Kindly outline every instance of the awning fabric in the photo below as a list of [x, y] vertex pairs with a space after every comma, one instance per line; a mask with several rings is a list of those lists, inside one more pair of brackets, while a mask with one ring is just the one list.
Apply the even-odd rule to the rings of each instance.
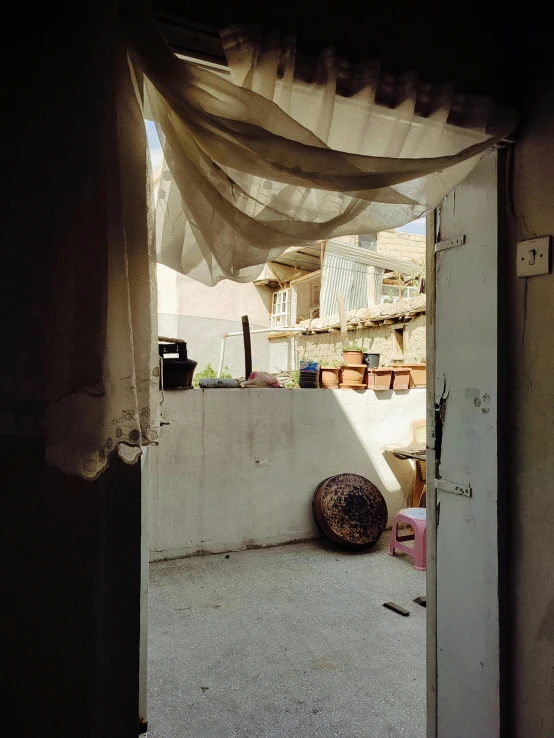
[[328, 50], [310, 65], [295, 65], [295, 45], [289, 38], [281, 43], [276, 33], [265, 37], [240, 27], [225, 30], [221, 36], [231, 75], [222, 75], [177, 58], [148, 17], [135, 18], [131, 38], [137, 61], [146, 76], [149, 103], [163, 146], [165, 160], [157, 203], [157, 249], [159, 262], [210, 285], [224, 278], [251, 282], [259, 273], [262, 265], [290, 247], [343, 235], [374, 233], [406, 224], [432, 210], [474, 167], [481, 156], [514, 128], [516, 116], [483, 97], [456, 94], [452, 84], [432, 85], [420, 83], [415, 72], [394, 77], [380, 72], [377, 62], [352, 67]]

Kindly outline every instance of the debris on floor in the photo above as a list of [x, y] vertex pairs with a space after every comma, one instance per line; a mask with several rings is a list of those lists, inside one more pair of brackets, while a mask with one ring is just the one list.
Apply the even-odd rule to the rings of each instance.
[[410, 611], [404, 608], [393, 602], [385, 602], [382, 606], [401, 615], [405, 617], [410, 615]]
[[[368, 553], [338, 554], [333, 545], [314, 542], [234, 552], [232, 567], [223, 555], [201, 556], [151, 564], [149, 603], [149, 653], [148, 700], [149, 738], [292, 738], [299, 735], [314, 738], [363, 738], [394, 735], [398, 738], [424, 738], [426, 734], [425, 684], [426, 610], [417, 606], [406, 619], [387, 614], [381, 604], [386, 600], [408, 604], [425, 588], [425, 573], [416, 571], [408, 560], [388, 556], [389, 535], [387, 531]], [[402, 643], [403, 679], [398, 678], [398, 643]]]

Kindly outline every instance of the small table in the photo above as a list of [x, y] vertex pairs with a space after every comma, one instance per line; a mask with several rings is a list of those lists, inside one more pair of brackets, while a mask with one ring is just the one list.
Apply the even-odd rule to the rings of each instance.
[[424, 444], [411, 444], [413, 445], [402, 447], [387, 447], [386, 450], [392, 452], [394, 456], [402, 460], [411, 459], [416, 462], [416, 475], [414, 487], [413, 507], [419, 507], [422, 497], [426, 490], [426, 449]]

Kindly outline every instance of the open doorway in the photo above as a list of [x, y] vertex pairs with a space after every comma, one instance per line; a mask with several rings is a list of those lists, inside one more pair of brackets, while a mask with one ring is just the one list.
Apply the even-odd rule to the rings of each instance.
[[[150, 578], [148, 712], [149, 734], [158, 738], [173, 736], [222, 736], [367, 735], [368, 719], [375, 734], [396, 733], [414, 738], [425, 736], [426, 706], [426, 645], [425, 572], [415, 569], [413, 557], [399, 552], [390, 557], [390, 530], [397, 513], [413, 503], [418, 465], [404, 453], [415, 441], [414, 424], [425, 422], [425, 381], [410, 385], [409, 351], [425, 359], [425, 293], [395, 296], [399, 299], [382, 300], [382, 284], [399, 278], [393, 269], [380, 268], [381, 290], [375, 290], [375, 271], [361, 260], [367, 304], [346, 303], [347, 332], [341, 335], [339, 314], [309, 315], [303, 305], [322, 301], [312, 288], [328, 276], [335, 278], [335, 290], [352, 284], [339, 276], [357, 274], [351, 250], [370, 251], [357, 241], [337, 246], [326, 264], [324, 247], [292, 252], [266, 267], [255, 284], [205, 288], [160, 267], [160, 334], [185, 340], [199, 371], [216, 366], [222, 332], [227, 333], [223, 372], [238, 377], [244, 373], [239, 315], [257, 310], [253, 328], [269, 332], [253, 334], [254, 369], [272, 370], [285, 385], [303, 361], [343, 363], [343, 349], [359, 344], [367, 356], [381, 354], [377, 366], [390, 381], [387, 387], [354, 390], [302, 389], [289, 384], [289, 389], [164, 391], [162, 445], [149, 451]], [[355, 472], [378, 486], [388, 507], [387, 529], [373, 548], [361, 553], [350, 553], [321, 538], [312, 516], [312, 498], [317, 485], [330, 475]], [[375, 254], [393, 264], [411, 263], [421, 271], [426, 238], [419, 225], [376, 239]], [[390, 601], [410, 612], [408, 617], [382, 606]], [[399, 355], [397, 332], [405, 335]], [[274, 298], [288, 290], [293, 299]]]
[[[437, 490], [443, 493], [449, 493], [470, 498], [471, 484], [464, 484], [463, 477], [468, 476], [473, 477], [473, 470], [466, 467], [463, 470], [454, 481], [449, 480], [441, 476], [443, 469], [443, 458], [440, 454], [447, 448], [441, 445], [447, 434], [445, 434], [445, 427], [452, 428], [452, 424], [448, 423], [453, 415], [444, 413], [447, 399], [449, 395], [449, 389], [445, 374], [441, 396], [437, 400], [436, 391], [436, 376], [433, 377], [433, 386], [429, 395], [429, 400], [427, 404], [428, 417], [428, 421], [427, 425], [429, 429], [428, 436], [429, 444], [430, 448], [434, 451], [437, 458], [432, 468], [435, 477], [433, 483], [428, 492], [431, 492], [432, 506], [431, 508], [432, 512], [431, 516], [433, 525], [432, 534], [434, 540], [432, 543], [432, 555], [434, 558], [434, 563], [436, 566], [437, 538], [438, 516], [440, 506], [440, 502]], [[437, 607], [436, 607], [438, 596], [438, 576], [436, 567], [435, 567], [431, 584], [431, 600], [433, 604], [433, 611], [429, 620], [429, 652], [434, 657], [429, 665], [428, 671], [429, 677], [429, 683], [434, 691], [428, 694], [429, 705], [428, 710], [428, 732], [431, 736], [435, 734], [437, 729], [438, 719], [436, 706], [435, 702], [437, 693], [438, 673], [440, 666], [440, 660], [438, 656], [439, 647], [435, 648], [441, 640], [449, 637], [448, 627], [440, 633], [437, 628]], [[398, 305], [402, 300], [404, 289], [410, 290], [413, 285], [406, 285], [405, 279], [399, 280], [393, 286], [398, 289], [396, 293], [391, 290], [383, 304], [384, 305], [392, 306], [392, 313], [388, 316], [386, 320], [382, 321], [385, 326], [390, 326], [391, 332], [391, 350], [394, 355], [394, 360], [398, 362], [399, 369], [393, 368], [390, 375], [402, 375], [401, 369], [407, 365], [402, 364], [402, 359], [406, 360], [406, 338], [405, 331], [400, 329], [400, 326], [396, 323], [395, 318], [402, 317], [395, 312], [399, 310]], [[261, 419], [252, 428], [252, 421], [253, 413], [249, 414], [248, 422], [251, 426], [244, 435], [247, 441], [250, 445], [249, 454], [250, 452], [249, 461], [254, 460], [254, 464], [258, 467], [260, 471], [266, 471], [271, 465], [272, 460], [273, 446], [271, 448], [267, 458], [261, 453], [258, 458], [252, 452], [254, 447], [253, 443], [255, 439], [255, 431], [260, 431], [270, 428], [272, 432], [275, 424], [274, 418], [278, 418], [283, 414], [278, 402], [269, 415], [267, 411], [257, 414], [256, 417]], [[444, 262], [448, 263], [450, 257], [443, 258], [443, 256], [436, 257], [436, 253], [445, 251], [451, 247], [461, 246], [466, 245], [465, 236], [453, 236], [450, 238], [438, 238], [438, 232], [433, 227], [432, 236], [432, 248], [427, 252], [432, 254], [432, 261], [431, 282], [434, 288], [436, 279], [438, 281], [437, 265], [441, 265]], [[217, 466], [211, 457], [209, 467], [203, 460], [210, 457], [203, 449], [202, 452], [196, 455], [196, 459], [201, 459], [201, 483], [203, 484], [206, 478], [206, 473], [216, 471], [217, 483], [214, 488], [219, 492], [223, 489], [225, 489], [229, 479], [237, 479], [244, 483], [247, 466], [243, 465], [241, 470], [236, 474], [231, 474], [228, 468], [221, 469], [217, 470]], [[288, 287], [279, 284], [279, 293], [276, 298], [271, 303], [271, 308], [274, 313], [273, 317], [279, 324], [279, 328], [289, 329], [292, 326], [286, 326], [287, 317], [292, 311], [293, 300], [291, 295], [295, 294], [298, 299], [298, 292], [288, 291]], [[213, 543], [214, 538], [212, 532], [208, 531], [208, 536], [197, 541], [192, 542], [193, 551], [190, 550], [190, 543], [185, 542], [181, 549], [171, 549], [166, 548], [162, 545], [158, 550], [160, 552], [166, 552], [169, 550], [177, 551], [178, 556], [189, 553], [207, 552], [215, 553]], [[234, 440], [242, 437], [238, 429], [240, 425], [238, 421], [240, 418], [240, 411], [233, 415], [229, 426], [232, 430], [231, 435], [227, 434], [222, 445], [227, 449], [227, 454], [223, 456], [225, 459], [230, 458], [234, 459], [233, 454], [235, 454], [235, 445], [226, 446], [230, 439]], [[323, 264], [322, 267], [321, 284], [319, 292], [319, 317], [311, 316], [308, 320], [310, 324], [304, 332], [308, 334], [316, 334], [321, 326], [316, 324], [316, 320], [321, 320], [321, 314], [324, 309], [325, 299], [328, 295], [324, 295], [324, 289], [325, 285], [324, 281]], [[494, 704], [489, 701], [483, 713], [478, 716], [477, 720], [470, 720], [469, 723], [474, 725], [484, 726], [482, 725], [492, 726], [494, 735], [495, 731], [494, 718], [498, 718], [498, 712], [495, 713]], [[224, 505], [220, 505], [218, 512], [220, 516], [222, 525], [225, 527], [231, 522], [236, 523], [237, 519], [236, 510], [232, 509], [226, 509]], [[495, 376], [496, 366], [489, 361], [482, 364], [491, 372], [490, 383], [490, 391], [486, 392], [488, 399], [496, 395]], [[191, 410], [183, 407], [179, 417], [197, 417], [201, 419], [202, 433], [204, 436], [207, 416], [205, 407], [201, 407], [199, 414], [196, 415], [190, 412], [183, 412], [183, 410]], [[348, 333], [349, 328], [347, 319], [348, 317], [346, 308], [342, 305], [342, 311], [339, 304], [339, 320], [341, 333]], [[491, 278], [491, 284], [492, 292], [489, 293], [493, 302], [496, 297], [496, 288], [495, 275], [491, 272], [480, 270], [480, 275], [487, 279]], [[275, 513], [275, 508], [271, 506], [279, 502], [279, 495], [273, 495], [268, 506], [264, 511], [268, 519], [273, 520], [277, 519], [276, 515], [272, 518], [270, 513]], [[361, 274], [366, 278], [366, 283], [369, 283], [368, 272], [355, 268], [356, 276], [350, 279], [350, 284], [355, 288], [359, 286], [359, 280]], [[331, 454], [325, 456], [325, 450], [319, 447], [316, 455], [309, 456], [305, 454], [302, 460], [305, 463], [306, 458], [314, 458], [320, 461], [323, 457], [327, 460], [333, 458]], [[474, 684], [477, 685], [484, 680], [488, 680], [487, 687], [494, 683], [494, 674], [491, 670], [490, 676], [485, 670], [479, 679], [474, 680]], [[198, 515], [202, 522], [206, 519], [203, 515], [202, 506], [198, 509], [186, 511], [189, 519], [194, 520]], [[443, 711], [440, 717], [449, 730], [453, 717], [453, 711]], [[483, 436], [478, 435], [477, 441], [484, 440], [483, 447], [494, 452], [494, 443], [489, 443], [490, 439], [485, 432]], [[450, 309], [454, 312], [462, 307], [463, 303], [455, 304], [448, 301], [442, 306], [446, 309], [444, 314], [447, 315]], [[310, 417], [310, 409], [304, 413], [302, 420], [305, 422], [300, 426], [303, 433], [309, 432], [310, 428], [306, 422], [306, 418]], [[247, 547], [251, 547], [260, 545], [258, 541], [254, 538], [245, 538], [243, 532], [243, 541]], [[372, 244], [370, 240], [368, 246], [359, 242], [356, 249], [359, 254], [363, 251], [371, 251]], [[356, 346], [344, 347], [353, 354], [358, 353], [362, 355], [364, 354], [363, 348]], [[485, 184], [489, 192], [493, 191], [496, 187], [496, 181], [494, 177]], [[487, 216], [496, 224], [497, 212], [494, 208], [487, 211]], [[487, 340], [495, 341], [496, 335], [491, 328], [492, 324], [487, 326], [489, 330], [487, 334]], [[467, 388], [469, 392], [468, 396], [478, 400], [481, 390], [477, 389], [475, 394], [471, 388]], [[356, 434], [364, 447], [364, 440], [366, 436], [367, 428], [362, 432]], [[211, 403], [213, 407], [216, 404], [214, 392], [206, 392], [206, 398], [214, 394], [214, 400], [206, 400], [205, 404]], [[349, 402], [345, 399], [337, 402], [342, 412]], [[264, 545], [273, 545], [286, 542], [282, 540], [273, 541], [265, 540]], [[360, 315], [359, 318], [367, 318], [369, 323], [379, 323], [379, 320], [372, 321], [372, 316]], [[443, 180], [439, 178], [441, 183], [441, 193], [449, 190]], [[479, 475], [483, 472], [482, 468], [476, 467], [477, 476], [476, 477], [477, 482], [482, 481]], [[447, 277], [444, 284], [445, 294], [448, 295], [449, 285], [449, 280]], [[486, 524], [494, 524], [495, 521], [490, 517], [490, 508], [488, 511], [489, 515], [486, 519]], [[470, 345], [471, 335], [469, 334], [464, 336], [465, 338], [464, 345]], [[395, 391], [400, 388], [390, 384], [385, 391]], [[374, 291], [377, 283], [377, 272], [373, 271]], [[334, 325], [330, 324], [326, 328], [329, 334], [333, 333]], [[456, 728], [458, 735], [463, 736], [465, 728]], [[489, 629], [494, 640], [494, 621]], [[451, 604], [447, 603], [444, 612], [447, 613], [451, 610]], [[299, 434], [295, 432], [290, 434], [296, 441], [299, 437]], [[480, 231], [473, 234], [475, 240], [479, 241]], [[468, 202], [471, 202], [472, 192], [470, 185], [467, 190], [470, 195]], [[328, 422], [329, 414], [322, 421], [321, 426]], [[333, 248], [331, 248], [331, 254], [340, 258], [342, 254], [333, 253]], [[466, 173], [472, 169], [469, 165], [462, 171]], [[333, 243], [328, 241], [325, 245], [326, 251], [329, 247], [330, 243], [334, 247]], [[208, 544], [204, 548], [200, 549], [196, 547], [201, 544]], [[278, 442], [282, 441], [282, 436], [278, 434], [274, 434], [278, 438]], [[494, 585], [491, 591], [493, 598], [496, 593]], [[177, 505], [173, 505], [172, 512], [177, 512]], [[496, 488], [492, 488], [492, 494], [493, 499], [496, 492]], [[352, 288], [351, 295], [357, 294], [355, 289]], [[287, 532], [288, 540], [294, 540], [290, 538], [290, 530]], [[281, 282], [281, 277], [276, 275], [277, 282]], [[463, 182], [465, 183], [459, 191], [461, 193], [467, 182]], [[448, 324], [448, 319], [442, 323], [443, 326]], [[176, 523], [177, 519], [172, 517], [172, 523]], [[352, 330], [357, 330], [356, 326], [352, 324]], [[318, 468], [318, 472], [322, 472], [324, 468]], [[448, 622], [448, 618], [443, 618], [443, 622]], [[163, 421], [171, 424], [170, 419]], [[157, 493], [157, 502], [161, 498]], [[471, 671], [474, 665], [473, 663], [468, 671]], [[463, 690], [460, 690], [459, 695], [463, 695]], [[375, 327], [370, 325], [366, 326], [364, 322], [364, 327]], [[240, 454], [236, 454], [236, 458], [240, 458]], [[471, 164], [472, 166], [476, 163], [472, 160]], [[475, 436], [472, 441], [475, 446]], [[281, 452], [283, 444], [281, 442], [280, 450]], [[399, 459], [399, 461], [405, 461], [408, 459]], [[286, 479], [287, 470], [283, 476]], [[455, 436], [456, 430], [451, 431]], [[224, 545], [229, 546], [228, 540]], [[338, 269], [340, 265], [333, 265]], [[409, 392], [409, 385], [405, 389]], [[494, 436], [494, 422], [492, 428]], [[251, 507], [255, 511], [255, 504]], [[175, 455], [180, 454], [178, 449]], [[478, 145], [484, 147], [484, 143]], [[444, 507], [450, 507], [448, 503]], [[473, 651], [473, 657], [477, 652]], [[308, 309], [312, 310], [310, 304]], [[270, 433], [269, 438], [273, 440]], [[449, 590], [447, 585], [445, 591]], [[306, 248], [303, 245], [299, 248]], [[368, 257], [373, 258], [369, 253]], [[186, 402], [193, 402], [191, 399]], [[417, 527], [414, 525], [414, 532]], [[361, 263], [365, 263], [362, 258]], [[320, 467], [324, 466], [320, 462]], [[248, 488], [248, 484], [243, 486]], [[248, 501], [252, 503], [252, 498]], [[475, 152], [476, 148], [471, 150]], [[435, 343], [432, 348], [435, 349]], [[203, 436], [202, 441], [204, 443], [204, 438]], [[458, 335], [462, 335], [461, 331]], [[474, 401], [475, 408], [477, 406]], [[320, 426], [316, 426], [319, 430]], [[189, 427], [186, 431], [190, 431]]]
[[[503, 686], [500, 678], [501, 584], [498, 565], [503, 533], [498, 528], [498, 460], [503, 452], [498, 421], [498, 224], [502, 206], [498, 198], [498, 182], [502, 177], [503, 152], [494, 151], [484, 158], [467, 179], [447, 197], [431, 218], [427, 238], [427, 340], [429, 351], [427, 418], [428, 435], [426, 504], [428, 513], [427, 552], [427, 736], [500, 735], [500, 702]], [[212, 499], [202, 498], [217, 512], [219, 531], [242, 525], [242, 518], [228, 493], [232, 478], [248, 494], [244, 509], [250, 522], [257, 513], [261, 525], [284, 521], [280, 515], [296, 514], [300, 505], [309, 521], [309, 500], [317, 481], [336, 472], [337, 450], [349, 449], [349, 465], [363, 459], [367, 467], [353, 470], [368, 477], [380, 466], [371, 451], [375, 421], [386, 402], [375, 398], [360, 415], [359, 393], [297, 390], [298, 398], [307, 398], [305, 404], [294, 400], [294, 391], [284, 393], [268, 407], [256, 407], [256, 393], [265, 405], [273, 390], [248, 390], [248, 412], [229, 403], [222, 412], [212, 412], [223, 396], [205, 391], [205, 407], [177, 409], [170, 430], [182, 423], [182, 437], [191, 440], [190, 417], [200, 418], [202, 441], [210, 453], [194, 450], [194, 459], [203, 459], [196, 482], [188, 473], [181, 476], [194, 486], [218, 469]], [[186, 591], [177, 580], [189, 583], [188, 566], [208, 567], [212, 558], [215, 583], [235, 556], [239, 567], [278, 554], [280, 549], [220, 554], [212, 548], [213, 557], [159, 565], [160, 597], [163, 601], [164, 581], [169, 581], [166, 596], [171, 604]], [[182, 520], [205, 520], [203, 507], [186, 506], [175, 482], [168, 512], [174, 531], [183, 532]], [[184, 621], [188, 638], [202, 617], [198, 602], [222, 611], [213, 586], [208, 597], [199, 583], [193, 620]], [[319, 577], [326, 571], [309, 553], [294, 543], [289, 553]], [[274, 580], [275, 612], [284, 612], [287, 582]], [[174, 607], [170, 618], [159, 622], [163, 632], [179, 632], [176, 616], [187, 603]], [[333, 563], [335, 581], [355, 572], [353, 565], [342, 571], [341, 562], [355, 560], [339, 555]], [[301, 483], [309, 471], [318, 477], [303, 501]], [[289, 529], [288, 540], [311, 536], [309, 528]], [[214, 715], [215, 703], [206, 700], [194, 704], [194, 708]], [[160, 652], [158, 684], [172, 652]], [[200, 402], [200, 394], [182, 393], [183, 403]], [[184, 451], [182, 443], [166, 450], [174, 460]], [[239, 618], [245, 625], [241, 636], [248, 640], [248, 614], [245, 610]], [[279, 724], [276, 715], [267, 710], [268, 730]], [[266, 580], [250, 573], [252, 592]], [[413, 389], [404, 396], [388, 390], [399, 402], [421, 390]], [[464, 712], [460, 703], [470, 697], [474, 708]], [[273, 623], [286, 631], [287, 619], [278, 618]], [[283, 648], [284, 663], [290, 666], [294, 659]], [[405, 618], [395, 615], [394, 628], [401, 628]], [[261, 545], [255, 538], [246, 541], [246, 549]], [[220, 644], [233, 653], [223, 631]], [[271, 694], [278, 694], [279, 684], [268, 682]], [[400, 716], [397, 704], [390, 713], [398, 723]], [[327, 403], [317, 413], [315, 397]], [[387, 565], [412, 562], [386, 558]], [[290, 577], [302, 568], [284, 567]], [[239, 697], [233, 706], [242, 720]], [[387, 553], [376, 548], [366, 558]], [[262, 651], [272, 638], [257, 643]], [[269, 483], [276, 468], [278, 484]], [[199, 541], [209, 551], [212, 540]], [[359, 652], [367, 668], [367, 653]], [[217, 631], [206, 629], [207, 639]], [[261, 483], [246, 485], [248, 478]], [[211, 662], [216, 671], [223, 664]], [[274, 545], [287, 540], [265, 541]], [[471, 631], [464, 627], [469, 616]], [[303, 642], [310, 643], [309, 631]]]

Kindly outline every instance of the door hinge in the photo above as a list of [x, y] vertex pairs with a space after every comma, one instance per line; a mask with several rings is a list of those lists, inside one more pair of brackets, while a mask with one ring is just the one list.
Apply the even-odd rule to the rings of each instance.
[[441, 241], [435, 243], [435, 253], [440, 252], [453, 247], [460, 246], [465, 244], [465, 235], [461, 236], [453, 239]]
[[443, 479], [435, 479], [435, 488], [445, 492], [463, 496], [468, 497], [472, 497], [472, 490], [470, 485], [461, 485], [453, 483]]

